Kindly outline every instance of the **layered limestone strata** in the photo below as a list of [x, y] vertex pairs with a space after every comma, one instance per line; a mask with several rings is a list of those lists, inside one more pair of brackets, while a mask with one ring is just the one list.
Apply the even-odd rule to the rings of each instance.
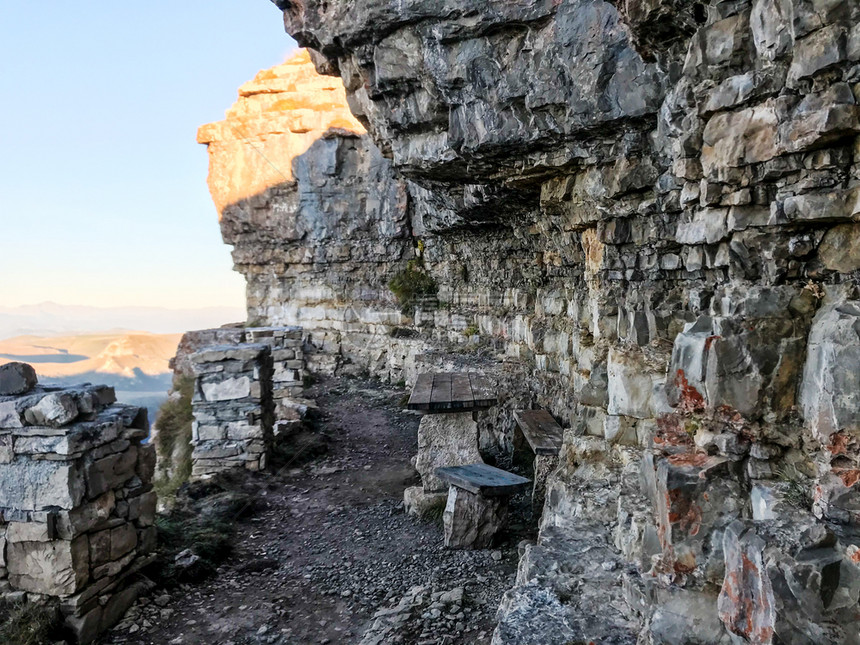
[[113, 388], [85, 385], [73, 388], [49, 388], [36, 385], [35, 373], [30, 366], [12, 363], [0, 368], [0, 598], [4, 601], [57, 601], [66, 624], [79, 643], [88, 643], [118, 622], [146, 585], [145, 579], [137, 579], [134, 574], [153, 561], [157, 535], [154, 520], [157, 500], [152, 484], [155, 461], [154, 446], [142, 442], [150, 434], [145, 409], [116, 404]]
[[364, 134], [364, 128], [352, 115], [346, 105], [344, 88], [337, 80], [316, 73], [308, 50], [301, 50], [282, 64], [261, 72], [252, 80], [240, 87], [238, 101], [227, 111], [225, 120], [201, 126], [197, 136], [198, 142], [208, 145], [210, 163], [208, 185], [219, 214], [223, 216], [225, 208], [280, 184], [295, 181], [290, 160], [304, 153], [324, 133], [332, 129], [358, 135]]
[[[549, 477], [539, 541], [525, 550], [516, 585], [502, 605], [495, 643], [642, 642], [858, 643], [860, 468], [860, 170], [858, 163], [860, 52], [860, 3], [810, 0], [745, 0], [705, 3], [610, 3], [597, 0], [477, 0], [330, 2], [281, 2], [288, 32], [316, 52], [319, 72], [341, 76], [349, 106], [370, 136], [321, 135], [305, 154], [289, 158], [295, 180], [238, 201], [224, 239], [234, 244], [238, 267], [249, 279], [249, 309], [262, 323], [287, 322], [325, 329], [332, 342], [317, 347], [344, 360], [343, 335], [372, 338], [348, 357], [389, 379], [411, 378], [417, 370], [469, 365], [495, 379], [502, 403], [479, 421], [479, 449], [502, 460], [510, 454], [514, 407], [545, 406], [567, 429], [558, 467]], [[387, 278], [417, 254], [438, 285], [437, 301], [399, 313], [385, 288]]]
[[325, 350], [306, 357], [314, 369], [332, 371], [341, 363], [355, 359], [361, 362], [374, 351], [378, 358], [388, 354], [390, 330], [407, 322], [386, 284], [414, 255], [408, 212], [407, 184], [394, 176], [390, 163], [377, 149], [347, 107], [343, 85], [338, 79], [318, 75], [307, 51], [302, 50], [284, 64], [265, 71], [240, 89], [240, 97], [222, 122], [201, 127], [197, 140], [208, 145], [210, 162], [209, 185], [219, 213], [224, 242], [233, 246], [234, 267], [246, 277], [249, 324], [294, 325], [301, 320], [312, 346]]

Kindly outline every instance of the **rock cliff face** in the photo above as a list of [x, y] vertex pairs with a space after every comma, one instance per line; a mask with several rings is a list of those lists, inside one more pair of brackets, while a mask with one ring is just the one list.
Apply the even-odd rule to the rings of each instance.
[[[318, 325], [333, 342], [320, 349], [364, 365], [386, 378], [411, 377], [421, 365], [468, 360], [497, 381], [504, 403], [481, 423], [482, 448], [506, 456], [513, 431], [510, 409], [524, 405], [548, 408], [567, 428], [559, 466], [549, 482], [539, 541], [525, 550], [516, 587], [504, 599], [494, 643], [860, 643], [860, 168], [856, 159], [860, 145], [860, 4], [854, 0], [744, 0], [687, 4], [671, 0], [613, 3], [597, 0], [281, 1], [288, 32], [312, 50], [319, 72], [341, 76], [350, 108], [370, 135], [328, 134], [293, 160], [291, 180], [234, 202], [222, 211], [222, 230], [249, 282], [249, 310], [263, 322]], [[436, 300], [399, 312], [386, 288], [388, 280], [416, 256], [437, 285]]]
[[[334, 370], [340, 356], [344, 361], [378, 347], [391, 328], [405, 321], [386, 285], [393, 274], [413, 256], [406, 184], [394, 176], [390, 162], [382, 156], [347, 107], [344, 88], [338, 79], [317, 74], [307, 50], [302, 50], [284, 64], [262, 72], [240, 89], [240, 97], [223, 122], [202, 126], [197, 140], [208, 145], [210, 160], [209, 185], [220, 214], [222, 236], [232, 246], [236, 269], [246, 276], [248, 315], [252, 323], [293, 325], [300, 321], [312, 334], [312, 341], [327, 351], [310, 357], [312, 368]], [[353, 332], [341, 351], [343, 331]]]

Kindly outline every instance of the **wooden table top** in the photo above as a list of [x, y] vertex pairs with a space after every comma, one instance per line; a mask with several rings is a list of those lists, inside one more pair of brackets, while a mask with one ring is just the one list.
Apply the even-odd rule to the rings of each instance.
[[475, 373], [425, 373], [418, 376], [407, 404], [408, 409], [424, 411], [429, 413], [466, 412], [490, 408], [497, 403], [497, 397], [484, 377]]
[[526, 489], [531, 480], [483, 463], [472, 464], [440, 468], [436, 469], [436, 475], [442, 480], [473, 493], [480, 494], [486, 497], [495, 497], [511, 495]]

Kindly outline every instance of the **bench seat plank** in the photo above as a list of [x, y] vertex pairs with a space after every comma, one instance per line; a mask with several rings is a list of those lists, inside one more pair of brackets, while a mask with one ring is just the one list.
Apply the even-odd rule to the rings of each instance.
[[465, 490], [488, 497], [508, 496], [527, 489], [532, 480], [482, 463], [475, 463], [466, 465], [438, 468], [435, 473], [440, 479]]
[[547, 410], [516, 410], [514, 414], [515, 419], [532, 449], [536, 455], [558, 455], [561, 449], [563, 441], [563, 429]]
[[469, 374], [455, 373], [452, 376], [451, 402], [454, 407], [470, 407], [474, 402], [474, 397], [472, 391]]

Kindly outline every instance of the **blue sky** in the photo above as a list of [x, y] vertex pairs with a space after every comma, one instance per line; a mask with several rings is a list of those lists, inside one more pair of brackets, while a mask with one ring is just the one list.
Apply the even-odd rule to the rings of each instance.
[[261, 69], [280, 63], [296, 45], [284, 32], [279, 10], [268, 0], [153, 0], [143, 3], [104, 0], [28, 2], [23, 0], [0, 0], [0, 305], [14, 306], [45, 301], [98, 306], [142, 305], [184, 307], [244, 304], [244, 281], [233, 271], [229, 250], [221, 241], [215, 210], [206, 187], [207, 159], [205, 148], [195, 142], [196, 129], [201, 124], [222, 119], [227, 108], [235, 101], [238, 87]]

